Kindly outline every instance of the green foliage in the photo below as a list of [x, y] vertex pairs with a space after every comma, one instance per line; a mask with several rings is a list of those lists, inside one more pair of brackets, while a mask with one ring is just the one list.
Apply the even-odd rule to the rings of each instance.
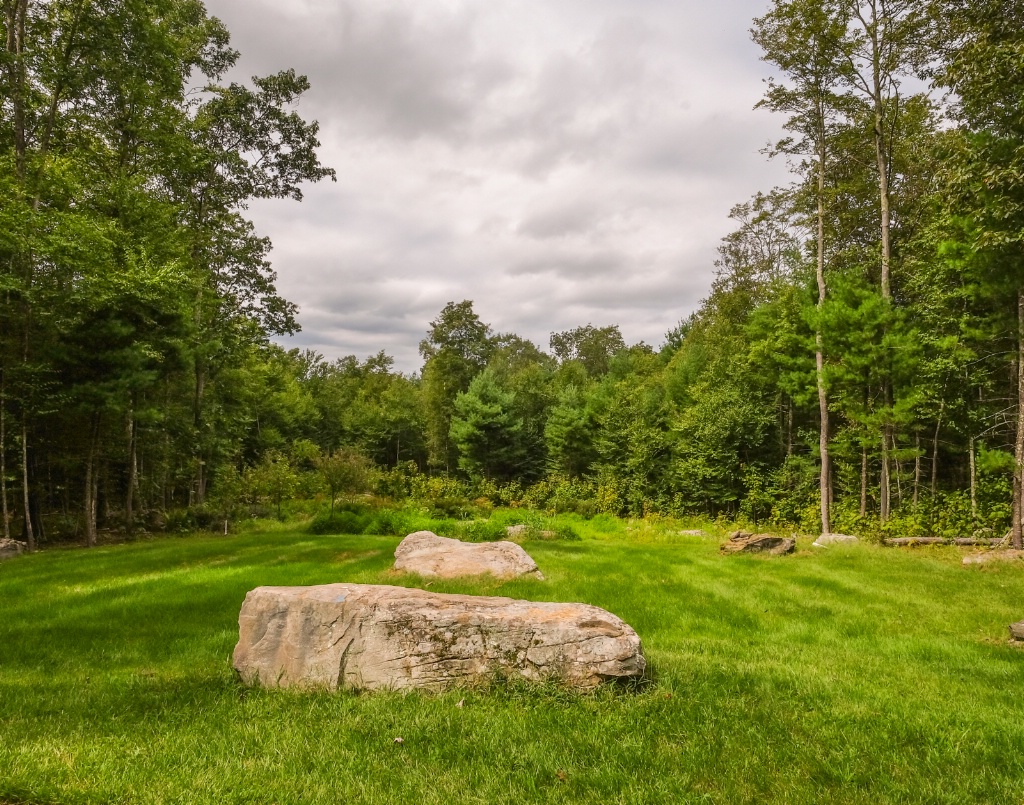
[[332, 453], [318, 456], [314, 459], [315, 466], [330, 495], [332, 513], [334, 508], [334, 500], [339, 493], [354, 494], [366, 491], [370, 487], [371, 463], [364, 455], [350, 448], [340, 448]]
[[565, 332], [553, 333], [550, 338], [550, 346], [556, 358], [563, 363], [578, 362], [590, 377], [596, 377], [608, 373], [612, 357], [625, 348], [626, 344], [617, 325], [596, 328], [589, 324]]
[[459, 451], [459, 466], [473, 478], [508, 480], [521, 474], [526, 457], [522, 436], [524, 428], [522, 420], [515, 415], [515, 398], [513, 394], [502, 389], [493, 370], [485, 369], [472, 380], [467, 391], [456, 396], [451, 424], [451, 441]]
[[318, 535], [329, 534], [364, 534], [372, 521], [372, 515], [343, 510], [339, 510], [332, 513], [322, 513], [313, 518], [307, 526], [309, 533]]

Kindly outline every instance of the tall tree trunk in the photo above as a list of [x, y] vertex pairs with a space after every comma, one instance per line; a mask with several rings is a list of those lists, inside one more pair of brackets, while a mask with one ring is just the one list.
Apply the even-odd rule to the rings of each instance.
[[944, 399], [940, 404], [940, 408], [933, 437], [932, 446], [931, 476], [930, 481], [930, 494], [933, 511], [937, 492], [938, 457], [939, 439], [944, 410]]
[[5, 372], [0, 366], [0, 498], [2, 498], [2, 505], [3, 533], [5, 539], [11, 539], [6, 478], [6, 450], [7, 446], [6, 435], [6, 397]]
[[[894, 475], [896, 487], [897, 501], [899, 506], [902, 506], [903, 501], [901, 481], [902, 467], [897, 457], [893, 458], [893, 463], [895, 467], [895, 471]], [[897, 452], [897, 447], [894, 435], [890, 443], [890, 445], [894, 457]]]
[[978, 511], [977, 500], [977, 481], [975, 446], [975, 436], [969, 437], [969, 456], [970, 492], [972, 523], [972, 528], [977, 528], [977, 515]]
[[915, 434], [915, 462], [914, 473], [913, 496], [913, 506], [916, 512], [919, 501], [919, 491], [921, 472], [921, 445], [920, 434]]
[[30, 486], [30, 476], [28, 458], [28, 433], [26, 417], [23, 412], [21, 423], [21, 448], [22, 482], [24, 517], [24, 533], [27, 545], [29, 551], [34, 551], [36, 547], [36, 542], [31, 513]]
[[96, 544], [96, 499], [99, 495], [99, 469], [96, 465], [96, 451], [99, 429], [99, 414], [93, 414], [89, 427], [89, 449], [86, 455], [85, 464], [85, 486], [83, 498], [83, 513], [85, 517], [85, 544], [92, 549]]
[[1017, 379], [1017, 421], [1015, 445], [1014, 502], [1014, 514], [1012, 528], [1012, 538], [1013, 548], [1024, 549], [1024, 476], [1024, 285], [1017, 290], [1018, 332]]
[[868, 468], [868, 454], [866, 445], [862, 445], [861, 452], [861, 470], [860, 501], [860, 517], [866, 517], [867, 511]]
[[135, 412], [134, 394], [129, 408], [128, 421], [128, 439], [129, 443], [128, 458], [128, 471], [127, 488], [125, 498], [125, 522], [126, 528], [129, 532], [133, 530], [134, 522], [134, 505], [138, 474], [137, 465], [137, 424]]
[[[891, 303], [892, 299], [890, 274], [891, 270], [891, 205], [889, 181], [889, 156], [885, 139], [884, 120], [885, 107], [883, 96], [884, 84], [882, 59], [885, 44], [884, 13], [880, 17], [877, 3], [871, 2], [870, 7], [870, 18], [865, 18], [858, 9], [857, 13], [870, 42], [871, 82], [867, 89], [870, 95], [873, 115], [873, 129], [880, 210], [881, 267], [880, 274], [880, 284], [881, 296], [886, 303]], [[886, 420], [881, 433], [882, 453], [882, 464], [880, 482], [880, 518], [883, 523], [888, 520], [890, 512], [890, 487], [891, 481], [889, 447], [894, 437], [892, 425], [888, 420], [889, 412], [893, 403], [893, 392], [890, 378], [886, 377], [883, 383], [883, 404], [885, 408]]]
[[786, 446], [786, 454], [787, 458], [791, 457], [793, 453], [794, 409], [792, 397], [787, 397], [787, 423]]
[[203, 448], [203, 406], [206, 382], [206, 372], [197, 359], [195, 374], [194, 407], [194, 425], [197, 441], [195, 492], [195, 503], [201, 506], [205, 501], [207, 480], [205, 470], [205, 452]]
[[883, 524], [888, 521], [890, 510], [890, 481], [889, 448], [888, 430], [887, 426], [883, 426], [881, 444], [882, 450], [880, 480], [880, 519]]
[[827, 293], [824, 273], [825, 263], [825, 161], [826, 157], [824, 123], [824, 112], [819, 105], [819, 119], [821, 124], [819, 130], [817, 177], [817, 222], [816, 279], [818, 290], [817, 307], [819, 314], [815, 337], [816, 351], [816, 379], [820, 420], [819, 435], [820, 469], [819, 479], [820, 511], [822, 534], [831, 534], [830, 506], [831, 502], [831, 478], [829, 456], [829, 415], [824, 373], [823, 339], [820, 320]]

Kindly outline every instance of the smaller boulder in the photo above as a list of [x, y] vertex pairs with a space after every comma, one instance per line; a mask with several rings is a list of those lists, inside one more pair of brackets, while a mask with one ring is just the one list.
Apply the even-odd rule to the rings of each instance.
[[1017, 622], [1009, 625], [1009, 628], [1012, 640], [1018, 642], [1024, 642], [1024, 620]]
[[0, 538], [0, 560], [14, 557], [23, 554], [27, 548], [26, 543], [17, 540], [5, 538]]
[[962, 561], [962, 565], [971, 565], [986, 564], [996, 562], [1010, 562], [1024, 559], [1024, 550], [1010, 550], [993, 550], [970, 554], [964, 557]]
[[820, 535], [812, 544], [813, 547], [826, 547], [837, 544], [856, 544], [860, 541], [856, 536], [841, 534], [830, 533]]
[[558, 536], [554, 531], [548, 530], [541, 530], [531, 529], [531, 527], [524, 524], [518, 524], [506, 527], [506, 533], [509, 538], [514, 539], [525, 539], [532, 536], [541, 539], [554, 539]]
[[427, 530], [409, 534], [396, 548], [394, 569], [427, 577], [448, 578], [488, 574], [504, 579], [526, 576], [544, 579], [536, 563], [520, 545], [506, 541], [483, 543], [465, 543], [458, 540], [438, 536]]
[[721, 551], [728, 554], [737, 553], [767, 553], [771, 555], [782, 555], [793, 552], [795, 548], [795, 539], [768, 534], [755, 534], [750, 532], [739, 530], [730, 535], [729, 541], [721, 546]]

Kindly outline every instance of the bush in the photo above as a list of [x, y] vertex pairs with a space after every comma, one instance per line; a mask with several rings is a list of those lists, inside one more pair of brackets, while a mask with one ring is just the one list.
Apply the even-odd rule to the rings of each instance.
[[453, 538], [459, 538], [460, 526], [459, 522], [451, 519], [436, 519], [428, 522], [425, 530], [428, 530], [439, 536], [443, 536]]
[[374, 513], [362, 533], [389, 536], [405, 536], [416, 530], [413, 518], [409, 513], [393, 509], [382, 509]]
[[582, 537], [571, 525], [564, 523], [556, 522], [551, 529], [555, 535], [554, 539], [565, 541], [581, 541]]
[[313, 518], [307, 527], [309, 533], [320, 535], [329, 534], [363, 534], [372, 521], [371, 515], [342, 510], [336, 510], [332, 516], [329, 512], [322, 513]]
[[457, 530], [459, 539], [471, 542], [486, 542], [502, 540], [507, 537], [506, 527], [499, 522], [488, 520], [476, 520], [459, 523]]

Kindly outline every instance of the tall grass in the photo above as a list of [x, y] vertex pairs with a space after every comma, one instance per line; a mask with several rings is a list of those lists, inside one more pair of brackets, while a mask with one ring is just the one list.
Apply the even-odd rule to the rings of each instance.
[[956, 549], [901, 552], [869, 546], [810, 551], [778, 559], [718, 555], [716, 541], [687, 536], [642, 539], [613, 521], [599, 540], [527, 543], [548, 580], [435, 582], [431, 590], [590, 602], [619, 614], [641, 633], [654, 682], [635, 691], [605, 690], [593, 695], [514, 685], [435, 694], [266, 692], [240, 686], [230, 665], [240, 604], [247, 590], [262, 584], [312, 584], [342, 581], [415, 585], [421, 580], [389, 571], [397, 538], [318, 536], [289, 532], [171, 538], [92, 550], [52, 551], [0, 563], [0, 802], [21, 803], [776, 803], [1019, 803], [1024, 801], [1024, 652], [1006, 642], [1006, 624], [1024, 617], [1024, 564], [961, 568]]

